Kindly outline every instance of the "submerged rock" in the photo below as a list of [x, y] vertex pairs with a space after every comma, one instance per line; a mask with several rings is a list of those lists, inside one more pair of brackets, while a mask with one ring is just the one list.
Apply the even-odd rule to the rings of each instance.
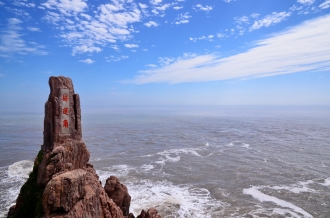
[[[88, 218], [92, 217], [107, 218], [133, 218], [134, 214], [129, 214], [129, 210], [131, 198], [129, 194], [126, 186], [120, 183], [118, 178], [112, 175], [108, 178], [104, 188], [102, 186], [98, 176], [89, 161], [90, 154], [85, 144], [82, 140], [81, 116], [80, 101], [79, 95], [74, 93], [73, 85], [70, 78], [60, 76], [58, 77], [50, 77], [49, 82], [51, 92], [45, 106], [44, 131], [44, 142], [35, 160], [33, 169], [26, 183], [22, 186], [15, 205], [11, 207], [8, 213], [8, 217], [13, 218], [17, 217], [72, 218]], [[147, 213], [152, 215], [142, 217], [150, 217], [161, 218], [152, 214], [157, 214], [153, 209], [149, 209]]]

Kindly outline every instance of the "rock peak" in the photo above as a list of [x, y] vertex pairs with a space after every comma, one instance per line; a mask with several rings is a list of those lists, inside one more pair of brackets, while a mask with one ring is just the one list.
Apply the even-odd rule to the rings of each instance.
[[44, 142], [42, 148], [45, 151], [52, 151], [56, 143], [60, 143], [70, 138], [74, 140], [81, 140], [82, 136], [81, 123], [81, 116], [80, 99], [78, 94], [75, 94], [73, 84], [70, 78], [61, 76], [57, 77], [52, 77], [49, 78], [50, 93], [48, 99], [48, 100], [45, 104], [44, 132]]
[[[131, 198], [129, 194], [126, 186], [120, 183], [118, 178], [112, 176], [108, 179], [104, 189], [93, 167], [89, 162], [90, 154], [85, 144], [82, 140], [80, 100], [79, 95], [75, 94], [71, 78], [60, 76], [58, 77], [49, 77], [50, 94], [45, 106], [44, 131], [44, 142], [35, 160], [33, 169], [28, 179], [21, 189], [15, 205], [11, 207], [8, 214], [8, 218], [18, 218], [22, 217], [63, 218], [134, 218], [133, 214], [129, 213], [130, 202]], [[143, 210], [138, 217], [143, 218], [160, 218], [155, 209], [151, 209], [146, 212]]]

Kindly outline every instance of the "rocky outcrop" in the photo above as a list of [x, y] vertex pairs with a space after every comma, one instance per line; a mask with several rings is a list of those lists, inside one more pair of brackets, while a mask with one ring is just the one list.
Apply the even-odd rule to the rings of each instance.
[[[107, 218], [133, 218], [134, 214], [129, 214], [129, 210], [131, 197], [128, 193], [127, 187], [119, 182], [118, 178], [111, 176], [108, 178], [104, 188], [102, 186], [98, 176], [89, 161], [90, 154], [85, 144], [82, 140], [81, 116], [80, 101], [79, 95], [74, 93], [74, 90], [71, 78], [61, 77], [50, 77], [49, 82], [51, 92], [45, 106], [44, 131], [44, 142], [35, 160], [33, 170], [27, 181], [22, 187], [19, 195], [14, 206], [9, 209], [8, 217], [79, 218], [88, 218], [92, 217]], [[151, 209], [146, 214], [143, 210], [144, 217], [152, 217], [159, 218], [160, 216], [153, 216], [158, 213]]]
[[131, 196], [129, 194], [126, 186], [120, 183], [118, 178], [114, 176], [110, 176], [106, 181], [106, 183], [104, 187], [105, 191], [107, 194], [115, 203], [117, 205], [121, 208], [122, 211], [125, 216], [129, 215], [129, 209], [131, 200]]
[[142, 210], [140, 215], [137, 216], [137, 218], [161, 218], [161, 216], [160, 216], [155, 208], [151, 208], [146, 211], [148, 212], [146, 212], [143, 210]]

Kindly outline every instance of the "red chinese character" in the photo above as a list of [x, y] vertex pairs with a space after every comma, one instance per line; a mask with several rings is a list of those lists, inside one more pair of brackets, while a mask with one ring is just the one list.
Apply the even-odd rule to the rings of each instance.
[[68, 108], [63, 108], [63, 114], [68, 115], [69, 115], [68, 112], [69, 112]]
[[68, 120], [63, 120], [63, 126], [64, 128], [68, 128]]
[[62, 100], [66, 102], [68, 102], [68, 96], [69, 95], [65, 94], [62, 96]]

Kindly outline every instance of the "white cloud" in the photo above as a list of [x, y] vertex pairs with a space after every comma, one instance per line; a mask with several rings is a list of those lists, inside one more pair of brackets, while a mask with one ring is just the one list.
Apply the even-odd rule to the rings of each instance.
[[138, 3], [141, 8], [144, 9], [148, 8], [148, 6], [146, 4]]
[[330, 7], [330, 0], [326, 0], [321, 4], [318, 6], [322, 9], [326, 9]]
[[146, 67], [156, 68], [158, 66], [154, 64], [149, 64], [145, 66], [148, 66]]
[[78, 62], [86, 63], [87, 64], [91, 64], [95, 62], [96, 61], [94, 61], [90, 59], [85, 59], [87, 60], [81, 60]]
[[59, 10], [62, 13], [70, 16], [73, 13], [77, 13], [82, 12], [87, 8], [87, 4], [85, 1], [81, 0], [48, 0], [46, 1], [47, 2], [40, 4], [46, 8], [55, 10]]
[[4, 5], [4, 4], [1, 0], [0, 2], [0, 6]]
[[153, 7], [151, 11], [153, 14], [158, 16], [163, 17], [165, 16], [165, 11], [173, 5], [175, 4], [173, 3], [166, 3], [168, 4], [158, 5], [160, 4], [153, 5]]
[[257, 18], [261, 15], [257, 13], [253, 13], [249, 16], [253, 18]]
[[245, 16], [241, 16], [243, 17], [236, 17], [234, 18], [235, 22], [241, 24], [245, 23], [248, 24], [249, 22], [249, 17]]
[[182, 13], [177, 16], [175, 24], [182, 24], [189, 23], [189, 20], [187, 19], [191, 18], [191, 17], [187, 11], [186, 13]]
[[8, 18], [8, 23], [7, 28], [0, 33], [0, 56], [5, 57], [10, 57], [15, 54], [25, 55], [30, 54], [41, 55], [45, 55], [49, 54], [44, 50], [45, 47], [34, 42], [29, 42], [25, 41], [22, 37], [24, 35], [20, 33], [22, 29], [19, 25], [23, 22], [22, 21], [16, 18], [10, 18], [9, 20]]
[[135, 44], [125, 44], [124, 46], [127, 48], [138, 48], [139, 46]]
[[284, 20], [292, 14], [289, 12], [273, 12], [272, 14], [268, 15], [262, 19], [255, 21], [254, 22], [252, 26], [250, 27], [250, 31], [254, 30], [259, 29], [262, 27], [267, 27], [273, 24], [278, 23]]
[[174, 6], [173, 9], [178, 10], [184, 8], [181, 6]]
[[299, 2], [301, 4], [312, 4], [316, 1], [314, 0], [297, 0], [297, 2]]
[[27, 7], [32, 7], [32, 8], [36, 6], [35, 3], [31, 2], [33, 3], [26, 2], [26, 0], [16, 0], [12, 2], [13, 5]]
[[116, 57], [112, 55], [113, 56], [107, 57], [105, 58], [107, 62], [115, 62], [123, 60], [129, 58], [129, 56], [124, 55], [117, 57]]
[[196, 9], [194, 10], [206, 11], [207, 11], [207, 12], [212, 10], [213, 9], [212, 6], [208, 6], [208, 5], [203, 6], [200, 4], [198, 4], [192, 8]]
[[27, 27], [28, 30], [34, 32], [41, 32], [39, 28], [35, 27]]
[[201, 40], [213, 41], [214, 37], [214, 35], [210, 35], [208, 36], [203, 36], [194, 38], [190, 37], [189, 40], [196, 42], [196, 41]]
[[119, 51], [120, 49], [118, 45], [112, 45], [111, 48], [115, 50]]
[[102, 49], [98, 47], [90, 46], [83, 45], [81, 46], [77, 46], [73, 48], [72, 55], [74, 55], [78, 53], [83, 53], [90, 52], [90, 53], [94, 52], [98, 52], [102, 51]]
[[156, 27], [159, 25], [157, 23], [153, 21], [150, 21], [144, 24], [144, 25], [148, 27], [152, 27], [152, 26]]
[[223, 0], [224, 2], [229, 3], [233, 1], [237, 1], [235, 0]]
[[4, 77], [5, 75], [4, 74], [0, 74], [0, 77]]
[[187, 55], [174, 59], [173, 58], [164, 65], [159, 68], [142, 71], [138, 76], [131, 80], [126, 82], [141, 84], [159, 82], [175, 83], [190, 82], [197, 82], [221, 80], [225, 80], [239, 78], [254, 78], [301, 72], [313, 72], [330, 70], [330, 31], [325, 27], [329, 25], [330, 21], [330, 14], [319, 18], [308, 21], [279, 33], [270, 37], [256, 42], [255, 47], [247, 51], [228, 57], [219, 57], [213, 54], [197, 55]]
[[[131, 24], [136, 22], [140, 22], [142, 16], [137, 4], [133, 1], [127, 0], [113, 0], [109, 3], [100, 5], [93, 9], [93, 13], [88, 13], [86, 1], [80, 0], [48, 0], [42, 4], [44, 7], [49, 9], [46, 13], [43, 19], [52, 24], [61, 32], [59, 35], [68, 46], [72, 47], [72, 55], [88, 52], [100, 52], [102, 48], [107, 46], [111, 47], [113, 46], [109, 44], [119, 41], [126, 41], [132, 38], [133, 33], [137, 32]], [[142, 7], [146, 7], [144, 4], [138, 4]], [[117, 46], [112, 48], [119, 50]]]
[[163, 1], [161, 0], [150, 0], [150, 3], [154, 5], [157, 5], [161, 3]]
[[11, 7], [5, 7], [5, 9], [11, 13], [12, 13], [16, 15], [24, 18], [25, 19], [30, 19], [31, 17], [29, 13], [24, 10]]

